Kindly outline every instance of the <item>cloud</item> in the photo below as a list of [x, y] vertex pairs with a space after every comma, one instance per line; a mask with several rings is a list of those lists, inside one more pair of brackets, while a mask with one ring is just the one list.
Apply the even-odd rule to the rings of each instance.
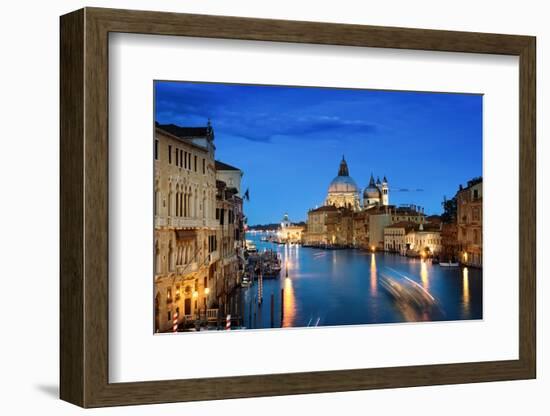
[[322, 98], [330, 94], [321, 95], [317, 89], [250, 86], [218, 84], [169, 83], [157, 83], [155, 99], [156, 119], [162, 123], [170, 122], [182, 125], [200, 125], [211, 119], [217, 135], [238, 137], [257, 142], [271, 142], [278, 137], [299, 136], [317, 140], [332, 139], [336, 136], [351, 136], [364, 137], [378, 132], [378, 125], [357, 117], [346, 117], [338, 113], [342, 108], [341, 102]]
[[375, 133], [378, 129], [377, 125], [364, 121], [343, 119], [337, 118], [331, 119], [324, 116], [315, 117], [311, 116], [298, 118], [292, 115], [287, 115], [283, 114], [278, 116], [248, 117], [240, 118], [238, 123], [231, 120], [223, 120], [215, 125], [216, 130], [232, 136], [236, 136], [253, 141], [270, 142], [279, 137], [299, 136], [306, 139], [315, 139], [319, 140], [328, 139], [332, 139], [336, 136], [340, 136], [357, 135], [361, 137]]

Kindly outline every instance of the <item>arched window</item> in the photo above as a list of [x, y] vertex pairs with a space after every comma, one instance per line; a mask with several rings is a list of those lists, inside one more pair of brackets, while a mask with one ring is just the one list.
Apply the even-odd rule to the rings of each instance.
[[198, 200], [197, 191], [196, 189], [193, 193], [193, 202], [192, 207], [193, 211], [192, 215], [194, 218], [198, 217]]
[[155, 243], [155, 270], [156, 274], [160, 274], [162, 271], [161, 265], [161, 261], [160, 250], [158, 240]]
[[192, 194], [191, 187], [189, 187], [187, 191], [187, 216], [190, 217], [194, 214], [192, 212], [191, 202], [191, 198]]
[[186, 188], [185, 199], [184, 204], [185, 202], [185, 211], [184, 216], [189, 217], [190, 215], [190, 207], [189, 202], [190, 192], [190, 188]]
[[154, 215], [159, 215], [160, 196], [159, 185], [158, 180], [155, 181], [154, 196]]
[[184, 215], [184, 198], [185, 188], [181, 186], [179, 196], [178, 195], [179, 204], [179, 210], [178, 215], [181, 217], [185, 216]]
[[169, 187], [170, 187], [168, 195], [168, 216], [172, 216], [173, 214], [173, 197], [172, 186], [170, 183]]
[[216, 206], [215, 207], [216, 203], [215, 204], [216, 199], [215, 190], [211, 190], [211, 192], [210, 199], [212, 203], [211, 206], [211, 218], [215, 218]]
[[179, 183], [176, 187], [175, 200], [175, 216], [177, 217], [179, 216], [180, 204], [179, 198], [180, 192], [180, 188]]
[[168, 269], [169, 271], [173, 271], [174, 269], [174, 253], [172, 240], [171, 239], [169, 243], [168, 260]]
[[203, 195], [202, 206], [202, 217], [205, 218], [206, 218], [207, 207], [206, 206], [207, 201], [206, 196], [206, 191], [203, 191]]

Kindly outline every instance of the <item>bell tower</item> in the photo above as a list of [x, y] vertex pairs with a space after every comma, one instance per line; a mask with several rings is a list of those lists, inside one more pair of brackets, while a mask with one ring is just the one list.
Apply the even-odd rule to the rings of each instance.
[[382, 201], [382, 205], [384, 206], [388, 206], [389, 204], [389, 189], [388, 182], [386, 176], [384, 176], [381, 185]]

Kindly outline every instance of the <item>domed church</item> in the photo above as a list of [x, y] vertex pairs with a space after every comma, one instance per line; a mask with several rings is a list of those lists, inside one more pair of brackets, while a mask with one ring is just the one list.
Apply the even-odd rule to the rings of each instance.
[[385, 176], [381, 182], [379, 178], [375, 181], [371, 173], [370, 181], [363, 193], [363, 203], [361, 207], [361, 198], [360, 191], [354, 180], [349, 174], [349, 169], [346, 161], [343, 155], [339, 168], [338, 174], [332, 181], [329, 186], [327, 196], [325, 201], [325, 205], [340, 208], [347, 208], [353, 211], [360, 211], [361, 208], [366, 209], [372, 208], [378, 206], [385, 206], [389, 205], [389, 190], [387, 178]]
[[329, 185], [328, 192], [325, 204], [337, 207], [338, 208], [347, 208], [356, 211], [361, 210], [360, 201], [360, 196], [359, 189], [352, 177], [349, 176], [349, 170], [346, 162], [344, 156], [343, 156], [339, 167], [338, 174]]

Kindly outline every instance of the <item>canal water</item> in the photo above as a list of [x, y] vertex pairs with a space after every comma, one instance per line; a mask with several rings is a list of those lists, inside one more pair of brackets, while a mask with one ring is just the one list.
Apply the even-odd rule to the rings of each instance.
[[[258, 282], [242, 292], [241, 306], [244, 310], [243, 325], [248, 328], [265, 328], [276, 327], [296, 327], [408, 322], [482, 319], [482, 270], [462, 267], [447, 268], [418, 259], [412, 259], [395, 254], [373, 253], [355, 249], [327, 250], [297, 246], [281, 245], [260, 241], [261, 234], [248, 234], [246, 238], [254, 242], [259, 251], [272, 250], [280, 254], [283, 268], [278, 279], [263, 279], [263, 302], [258, 306]], [[410, 307], [399, 302], [384, 289], [383, 281], [387, 278], [410, 281], [433, 300], [435, 306], [428, 311]], [[273, 294], [273, 315], [271, 311], [271, 298]], [[284, 277], [288, 267], [288, 278]], [[283, 318], [281, 323], [281, 309]]]

